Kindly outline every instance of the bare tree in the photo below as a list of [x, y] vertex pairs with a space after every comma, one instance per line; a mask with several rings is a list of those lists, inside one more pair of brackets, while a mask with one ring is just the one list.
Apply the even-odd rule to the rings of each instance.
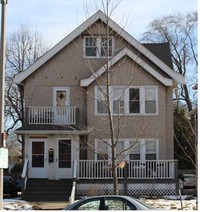
[[[94, 132], [90, 134], [90, 135], [99, 140], [99, 146], [95, 146], [94, 141], [87, 146], [98, 155], [99, 159], [111, 161], [110, 165], [112, 170], [114, 194], [118, 194], [118, 169], [124, 165], [124, 161], [127, 155], [129, 155], [132, 149], [138, 145], [138, 139], [141, 138], [144, 132], [150, 125], [153, 120], [151, 118], [145, 123], [140, 125], [138, 122], [138, 126], [143, 126], [134, 130], [133, 131], [132, 138], [139, 138], [135, 140], [125, 148], [121, 147], [121, 141], [122, 133], [130, 124], [124, 115], [126, 108], [124, 101], [124, 97], [127, 90], [137, 77], [140, 68], [136, 63], [132, 63], [131, 67], [126, 68], [124, 75], [121, 71], [121, 76], [118, 75], [120, 70], [128, 59], [126, 55], [114, 65], [111, 58], [116, 54], [118, 50], [115, 50], [115, 54], [112, 51], [112, 39], [115, 38], [115, 46], [124, 42], [122, 37], [112, 29], [109, 27], [109, 22], [117, 6], [119, 6], [120, 1], [102, 0], [99, 5], [106, 16], [106, 20], [107, 21], [95, 24], [88, 28], [86, 34], [91, 37], [88, 40], [88, 47], [86, 51], [88, 51], [88, 55], [97, 54], [99, 55], [99, 60], [88, 60], [88, 68], [93, 76], [95, 85], [95, 92], [88, 89], [86, 89], [87, 95], [96, 102], [98, 111], [95, 115], [100, 128], [95, 128]], [[119, 87], [113, 86], [119, 78], [121, 82], [121, 86], [117, 85]], [[102, 74], [96, 73], [97, 67], [101, 68]], [[96, 41], [100, 47], [95, 49]], [[90, 111], [94, 111], [94, 107], [92, 104]], [[137, 99], [137, 95], [135, 94], [133, 101]], [[97, 37], [101, 37], [101, 40], [96, 40]]]
[[6, 74], [5, 109], [6, 124], [7, 132], [11, 129], [21, 126], [24, 119], [23, 97], [23, 93], [19, 86], [13, 84], [14, 75], [22, 71], [23, 71], [36, 61], [39, 57], [45, 53], [49, 48], [44, 41], [41, 36], [36, 30], [34, 31], [26, 25], [21, 25], [19, 29], [15, 32], [10, 35], [7, 40], [6, 59]]
[[[15, 85], [13, 82], [14, 75], [20, 72], [25, 70], [32, 64], [42, 55], [46, 52], [49, 48], [42, 38], [40, 34], [36, 30], [34, 31], [26, 25], [21, 25], [19, 29], [15, 32], [10, 35], [7, 40], [6, 57], [6, 68], [5, 91], [5, 127], [8, 135], [12, 136], [12, 132], [18, 127], [22, 126], [22, 123], [24, 123], [24, 105], [23, 101], [24, 101], [23, 91], [20, 86]], [[24, 140], [22, 135], [22, 137], [18, 137], [18, 142], [22, 143], [22, 156], [23, 154], [23, 144]], [[17, 139], [11, 139], [9, 140], [15, 143]]]
[[148, 25], [148, 29], [143, 35], [142, 41], [153, 42], [169, 42], [171, 49], [171, 54], [175, 71], [185, 76], [187, 80], [186, 84], [179, 87], [177, 97], [179, 101], [184, 102], [187, 107], [187, 110], [190, 111], [195, 107], [196, 101], [195, 102], [196, 97], [193, 98], [194, 91], [191, 90], [193, 84], [193, 87], [197, 82], [197, 67], [198, 63], [197, 58], [197, 12], [192, 12], [185, 15], [180, 14], [174, 15], [165, 16], [154, 20]]

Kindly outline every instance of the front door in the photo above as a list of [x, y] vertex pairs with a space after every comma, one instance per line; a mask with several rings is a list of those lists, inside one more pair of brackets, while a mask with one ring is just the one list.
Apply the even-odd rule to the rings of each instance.
[[31, 147], [30, 150], [30, 156], [29, 154], [30, 160], [30, 165], [29, 176], [33, 178], [46, 178], [46, 164], [47, 160], [45, 156], [46, 154], [46, 140], [42, 139], [40, 140], [32, 140], [30, 143]]
[[69, 104], [70, 106], [69, 99], [69, 88], [67, 87], [54, 87], [53, 93], [53, 97], [54, 115], [54, 119], [56, 123], [61, 124], [66, 124], [68, 123], [69, 111]]
[[58, 151], [57, 158], [57, 178], [71, 178], [72, 176], [72, 141], [69, 139], [59, 139], [58, 142]]

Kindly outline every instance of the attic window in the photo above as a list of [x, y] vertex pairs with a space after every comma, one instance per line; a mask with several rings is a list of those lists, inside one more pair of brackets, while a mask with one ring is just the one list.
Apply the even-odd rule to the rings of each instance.
[[88, 37], [84, 37], [84, 56], [88, 58], [105, 58], [107, 54], [109, 55], [107, 56], [112, 57], [113, 51], [113, 38], [111, 37], [108, 39], [107, 40], [105, 36], [102, 37], [100, 36], [86, 36]]

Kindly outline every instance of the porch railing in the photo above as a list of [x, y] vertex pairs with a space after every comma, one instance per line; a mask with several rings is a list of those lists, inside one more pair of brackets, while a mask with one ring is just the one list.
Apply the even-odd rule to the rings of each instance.
[[78, 107], [49, 107], [29, 106], [28, 108], [27, 106], [27, 111], [28, 123], [31, 124], [77, 124], [78, 120]]
[[[117, 170], [117, 174], [118, 178], [119, 179], [124, 177], [124, 171], [126, 170], [126, 175], [128, 179], [174, 179], [176, 176], [176, 160], [147, 160], [143, 161], [137, 160], [129, 160], [131, 161], [126, 161], [126, 169], [125, 168], [123, 169], [119, 167]], [[111, 165], [110, 161], [98, 160], [99, 161], [91, 160], [80, 160], [78, 164], [78, 178], [81, 179], [109, 179], [113, 178], [113, 174]]]

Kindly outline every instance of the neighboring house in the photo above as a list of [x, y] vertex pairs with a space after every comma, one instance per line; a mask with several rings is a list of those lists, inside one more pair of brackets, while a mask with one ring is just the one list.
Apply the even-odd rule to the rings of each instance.
[[18, 163], [22, 161], [22, 155], [20, 151], [13, 146], [12, 145], [8, 146], [7, 144], [8, 152], [8, 159], [9, 165], [8, 163], [9, 168], [8, 166], [9, 171], [10, 171], [12, 167], [13, 167], [15, 163]]
[[[113, 21], [109, 19], [108, 26], [111, 33], [107, 49], [105, 50], [105, 43], [107, 16], [99, 10], [72, 32], [26, 70], [16, 75], [14, 81], [24, 92], [24, 104], [26, 109], [25, 114], [26, 120], [22, 127], [16, 130], [17, 134], [24, 135], [25, 141], [25, 152], [28, 170], [27, 178], [41, 178], [53, 180], [58, 179], [68, 179], [77, 178], [77, 184], [76, 191], [77, 195], [87, 195], [91, 187], [98, 193], [110, 192], [112, 188], [112, 174], [109, 169], [109, 159], [110, 149], [100, 139], [110, 140], [102, 122], [102, 117], [106, 119], [107, 115], [104, 97], [101, 92], [105, 90], [106, 68], [106, 55], [110, 56], [108, 66], [112, 73], [110, 92], [113, 97], [110, 101], [114, 121], [119, 116], [124, 127], [120, 127], [120, 144], [115, 148], [126, 149], [131, 145], [136, 144], [122, 160], [127, 161], [126, 192], [131, 195], [152, 194], [176, 194], [176, 169], [177, 165], [174, 159], [173, 130], [173, 107], [172, 100], [173, 86], [185, 83], [184, 77], [173, 70], [168, 43], [156, 44], [141, 44], [128, 33]], [[119, 170], [119, 192], [124, 193], [123, 171]], [[92, 152], [91, 147], [97, 150]], [[99, 88], [98, 83], [102, 84]]]

